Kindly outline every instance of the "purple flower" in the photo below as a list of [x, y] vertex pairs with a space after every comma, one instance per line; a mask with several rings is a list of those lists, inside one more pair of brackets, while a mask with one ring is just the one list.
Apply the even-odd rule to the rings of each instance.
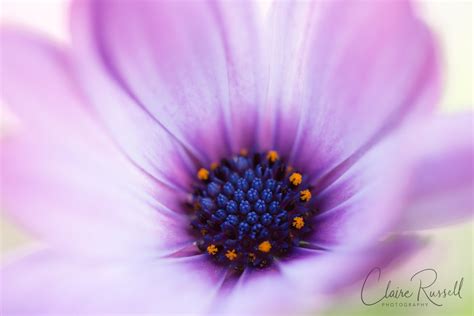
[[53, 314], [155, 313], [295, 314], [324, 304], [318, 297], [360, 278], [372, 268], [419, 249], [420, 244], [413, 231], [460, 221], [471, 216], [473, 201], [473, 147], [471, 114], [441, 115], [434, 112], [439, 90], [437, 54], [432, 36], [405, 1], [275, 3], [267, 29], [258, 25], [250, 2], [76, 1], [71, 10], [72, 44], [64, 47], [49, 42], [39, 36], [11, 28], [2, 29], [2, 94], [18, 121], [2, 141], [2, 208], [31, 234], [44, 242], [36, 251], [2, 268], [2, 312]]

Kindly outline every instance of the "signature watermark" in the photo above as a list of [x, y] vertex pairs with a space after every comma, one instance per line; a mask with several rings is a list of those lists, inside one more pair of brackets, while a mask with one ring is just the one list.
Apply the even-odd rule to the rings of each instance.
[[377, 267], [368, 272], [361, 289], [360, 297], [363, 304], [369, 306], [380, 304], [385, 307], [427, 307], [428, 305], [443, 306], [443, 301], [450, 297], [453, 297], [458, 299], [462, 299], [462, 290], [464, 278], [462, 277], [458, 280], [453, 281], [452, 286], [447, 288], [441, 287], [437, 284], [438, 274], [435, 269], [429, 268], [418, 271], [413, 274], [409, 280], [409, 287], [404, 288], [394, 285], [391, 279], [387, 282], [383, 293], [373, 293], [373, 290], [369, 291], [369, 287], [373, 285], [380, 285], [381, 281], [382, 270]]

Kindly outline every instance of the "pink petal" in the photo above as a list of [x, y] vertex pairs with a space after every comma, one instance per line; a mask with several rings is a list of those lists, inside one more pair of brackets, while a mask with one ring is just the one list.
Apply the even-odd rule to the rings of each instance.
[[6, 266], [0, 272], [2, 284], [2, 295], [0, 295], [0, 310], [2, 314], [83, 315], [116, 314], [149, 314], [160, 315], [202, 313], [208, 308], [213, 300], [225, 274], [220, 269], [203, 266], [203, 256], [190, 257], [182, 261], [165, 262], [155, 259], [150, 259], [132, 264], [112, 263], [104, 264], [73, 259], [50, 251], [42, 251]]
[[[256, 77], [260, 76], [258, 65], [260, 53], [258, 35], [250, 3], [157, 1], [125, 2], [113, 1], [77, 1], [72, 11], [73, 42], [78, 52], [78, 58], [86, 69], [99, 67], [103, 73], [93, 75], [102, 77], [99, 85], [115, 85], [123, 89], [136, 104], [134, 109], [119, 105], [112, 107], [101, 101], [101, 96], [95, 96], [97, 109], [115, 134], [120, 134], [113, 121], [109, 123], [111, 112], [126, 118], [131, 110], [137, 116], [145, 116], [154, 121], [174, 137], [175, 141], [203, 163], [218, 159], [243, 147], [251, 147], [253, 143], [253, 134], [256, 127], [256, 109], [262, 90]], [[90, 69], [84, 80], [91, 80]], [[93, 81], [85, 85], [98, 86]], [[134, 122], [124, 122], [133, 126]]]
[[109, 73], [109, 60], [102, 61], [101, 43], [96, 43], [95, 27], [90, 21], [88, 1], [78, 1], [73, 3], [72, 15], [73, 40], [74, 44], [73, 55], [80, 83], [86, 92], [88, 99], [92, 105], [92, 109], [97, 115], [121, 150], [129, 159], [151, 177], [172, 189], [184, 193], [196, 171], [196, 167], [189, 157], [186, 147], [168, 130], [146, 111], [142, 107], [140, 101], [126, 89], [121, 82], [116, 81], [113, 74]]
[[406, 1], [312, 1], [295, 3], [282, 1], [276, 3], [273, 9], [270, 30], [272, 41], [269, 45], [271, 72], [267, 104], [273, 105], [265, 113], [273, 115], [273, 125], [269, 124], [268, 129], [274, 130], [272, 139], [266, 136], [262, 140], [283, 151], [291, 151], [290, 160], [294, 165], [307, 166], [307, 172], [316, 178], [326, 173], [362, 148], [366, 149], [405, 119], [431, 111], [439, 93], [437, 58], [433, 40], [425, 25], [416, 17]]
[[407, 197], [403, 204], [404, 213], [400, 223], [400, 230], [426, 229], [454, 223], [472, 218], [474, 207], [474, 138], [473, 134], [474, 122], [472, 113], [463, 113], [455, 115], [438, 116], [423, 124], [418, 125], [403, 132], [400, 142], [406, 143], [407, 154], [412, 156], [410, 179], [407, 189]]
[[2, 188], [1, 192], [2, 208], [28, 230], [46, 241], [69, 250], [100, 256], [112, 255], [123, 257], [135, 257], [131, 253], [148, 256], [188, 241], [182, 230], [184, 217], [162, 205], [177, 195], [158, 183], [152, 181], [137, 169], [118, 151], [91, 116], [76, 83], [67, 50], [48, 43], [39, 37], [15, 30], [3, 29], [1, 35], [3, 47], [1, 60], [3, 97], [18, 120], [18, 124], [3, 138], [1, 156], [2, 175], [1, 180]]
[[[303, 260], [277, 263], [277, 268], [263, 271], [247, 271], [236, 281], [226, 285], [230, 278], [224, 270], [215, 266], [203, 255], [166, 261], [150, 259], [127, 264], [117, 262], [99, 263], [74, 259], [49, 251], [42, 251], [6, 266], [0, 272], [3, 288], [0, 298], [1, 311], [5, 313], [76, 314], [126, 313], [179, 314], [183, 313], [228, 315], [295, 314], [316, 308], [321, 309], [328, 301], [326, 294], [340, 293], [343, 287], [355, 284], [360, 289], [361, 280], [374, 266], [384, 269], [394, 260], [409, 255], [423, 244], [409, 236], [404, 238], [396, 238], [361, 252], [315, 253]], [[44, 284], [49, 284], [46, 292]]]
[[[351, 249], [370, 246], [391, 231], [403, 212], [400, 203], [403, 199], [406, 191], [409, 157], [398, 155], [401, 150], [398, 142], [382, 142], [372, 148], [349, 168], [336, 170], [329, 175], [335, 178], [315, 183], [315, 196], [313, 201], [318, 212], [313, 219], [314, 232], [309, 241], [316, 247], [335, 249]], [[328, 187], [325, 182], [331, 183]]]
[[[314, 256], [290, 263], [287, 265], [282, 265], [282, 272], [286, 278], [294, 280], [295, 284], [295, 290], [301, 289], [307, 296], [320, 297], [327, 300], [329, 296], [323, 296], [326, 294], [339, 295], [347, 290], [360, 291], [364, 279], [373, 268], [378, 267], [384, 270], [395, 268], [397, 265], [393, 263], [406, 259], [418, 251], [425, 245], [424, 241], [419, 239], [415, 236], [406, 235], [408, 236], [393, 236], [389, 239], [378, 242], [363, 250], [350, 250], [320, 253], [315, 252]], [[311, 303], [315, 308], [317, 306], [313, 299]]]
[[231, 292], [213, 305], [215, 314], [220, 315], [296, 315], [324, 310], [330, 301], [345, 290], [351, 287], [353, 291], [360, 291], [364, 277], [376, 266], [386, 270], [392, 267], [392, 262], [406, 257], [412, 254], [423, 246], [423, 242], [411, 236], [399, 237], [373, 245], [369, 248], [362, 251], [349, 250], [334, 252], [323, 252], [301, 249], [297, 252], [305, 252], [306, 256], [298, 260], [281, 260], [274, 269], [261, 271], [246, 271]]
[[315, 232], [310, 240], [313, 246], [333, 249], [367, 245], [390, 232], [429, 228], [457, 222], [470, 218], [474, 207], [474, 175], [472, 162], [474, 158], [473, 122], [472, 113], [452, 116], [434, 116], [405, 125], [402, 129], [372, 148], [353, 165], [343, 170], [335, 170], [333, 179], [326, 180], [332, 184], [324, 187], [325, 181], [316, 184], [315, 191], [320, 191], [315, 196], [315, 204], [320, 213], [314, 217]]

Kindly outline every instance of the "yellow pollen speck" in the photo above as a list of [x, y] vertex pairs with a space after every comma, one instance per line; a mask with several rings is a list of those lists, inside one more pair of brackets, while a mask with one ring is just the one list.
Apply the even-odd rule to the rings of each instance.
[[205, 229], [201, 229], [201, 233], [202, 235], [206, 235], [207, 234], [207, 230]]
[[210, 255], [214, 255], [218, 252], [218, 248], [213, 244], [212, 244], [207, 247], [207, 251]]
[[207, 180], [209, 176], [209, 171], [207, 169], [203, 168], [199, 169], [199, 170], [197, 174], [197, 176], [199, 180]]
[[260, 243], [258, 247], [258, 250], [263, 252], [267, 252], [266, 253], [270, 251], [272, 247], [270, 242], [269, 241], [265, 241], [261, 243]]
[[300, 192], [300, 199], [303, 201], [308, 202], [311, 198], [312, 197], [311, 193], [309, 189], [307, 189]]
[[235, 249], [231, 249], [233, 250], [228, 250], [225, 255], [230, 261], [236, 260], [237, 256]]
[[289, 178], [289, 179], [292, 184], [296, 186], [300, 184], [301, 184], [302, 180], [302, 175], [300, 173], [294, 172], [294, 174], [293, 172]]
[[292, 226], [296, 228], [296, 229], [300, 229], [304, 227], [304, 221], [303, 217], [295, 217], [293, 220]]
[[212, 164], [211, 162], [210, 169], [213, 170], [217, 169], [219, 165], [218, 162], [213, 162]]
[[240, 150], [239, 154], [242, 156], [246, 156], [248, 154], [248, 150], [244, 148]]
[[288, 166], [287, 169], [288, 174], [289, 172], [293, 171], [293, 167], [292, 166]]
[[273, 163], [274, 162], [279, 159], [279, 155], [278, 155], [277, 151], [272, 150], [268, 152], [266, 157], [269, 161]]

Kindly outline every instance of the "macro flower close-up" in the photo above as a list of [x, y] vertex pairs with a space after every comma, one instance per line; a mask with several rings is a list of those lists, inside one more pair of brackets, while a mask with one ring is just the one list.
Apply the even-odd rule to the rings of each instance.
[[2, 266], [1, 275], [0, 310], [2, 314], [81, 315], [98, 314], [296, 315], [324, 309], [333, 296], [363, 279], [372, 268], [386, 266], [417, 253], [427, 243], [417, 232], [471, 220], [474, 202], [474, 144], [472, 111], [443, 113], [438, 110], [443, 84], [440, 62], [442, 55], [436, 37], [417, 12], [415, 4], [407, 1], [277, 1], [271, 4], [266, 18], [259, 20], [255, 1], [152, 1], [74, 0], [69, 7], [70, 43], [58, 43], [36, 32], [11, 25], [1, 26], [1, 97], [11, 118], [1, 135], [1, 212], [41, 243]]

